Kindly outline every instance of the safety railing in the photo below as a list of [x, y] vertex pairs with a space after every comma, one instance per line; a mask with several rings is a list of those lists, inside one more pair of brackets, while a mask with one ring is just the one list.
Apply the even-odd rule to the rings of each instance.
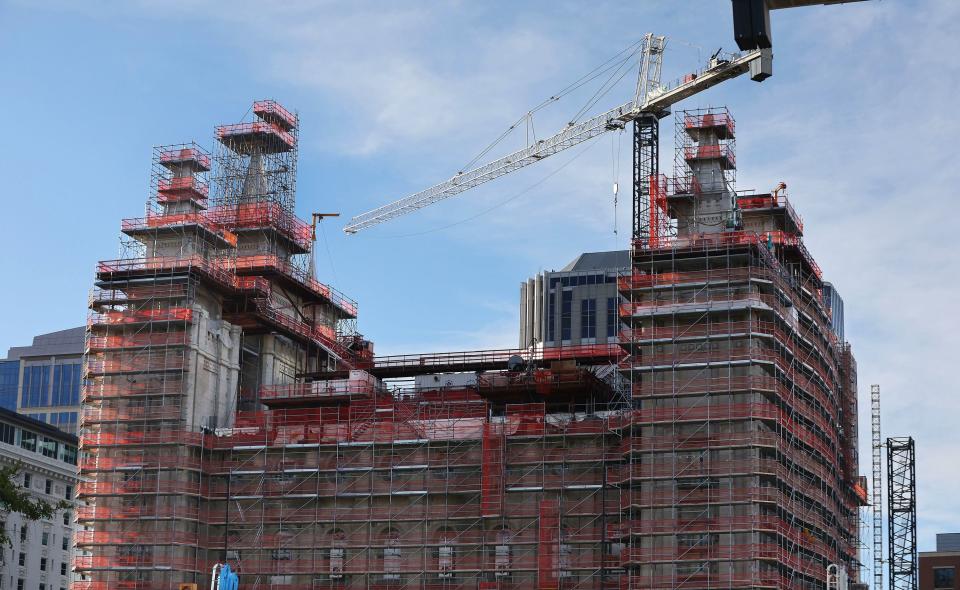
[[305, 271], [274, 255], [238, 256], [235, 263], [236, 272], [246, 272], [269, 271], [276, 272], [292, 279], [300, 286], [317, 296], [330, 302], [339, 308], [349, 317], [356, 317], [358, 304], [335, 289], [319, 282], [314, 279]]
[[293, 129], [297, 124], [297, 116], [275, 101], [271, 100], [255, 101], [252, 110], [255, 115], [266, 121], [280, 126], [286, 130]]
[[706, 145], [688, 146], [684, 148], [684, 157], [686, 161], [701, 160], [720, 160], [722, 168], [727, 169], [736, 168], [736, 159], [735, 154], [731, 146], [724, 144], [719, 145]]
[[193, 317], [193, 309], [173, 307], [165, 309], [155, 309], [112, 311], [89, 314], [88, 319], [88, 326], [105, 325], [105, 326], [134, 324], [154, 322], [191, 322]]
[[296, 140], [291, 133], [283, 129], [277, 124], [264, 121], [249, 122], [218, 126], [216, 130], [216, 135], [219, 140], [229, 146], [233, 147], [235, 143], [259, 143], [264, 151], [270, 153], [290, 151], [296, 146]]
[[173, 331], [169, 332], [157, 332], [140, 334], [122, 335], [88, 336], [86, 344], [88, 351], [93, 352], [111, 350], [134, 349], [153, 347], [169, 347], [184, 346], [189, 344], [189, 335], [183, 331]]
[[793, 223], [798, 229], [801, 234], [803, 230], [803, 222], [801, 217], [796, 211], [786, 195], [782, 194], [762, 194], [760, 195], [745, 195], [737, 197], [737, 204], [740, 209], [748, 210], [755, 209], [783, 208]]
[[183, 149], [166, 150], [161, 152], [159, 158], [159, 163], [166, 166], [182, 164], [188, 164], [200, 171], [208, 171], [210, 168], [210, 156], [195, 148], [181, 148]]
[[718, 112], [716, 113], [689, 113], [684, 116], [683, 124], [685, 130], [690, 131], [701, 129], [722, 128], [721, 133], [725, 134], [729, 137], [733, 137], [735, 133], [735, 121], [727, 112]]
[[200, 179], [193, 176], [185, 176], [183, 177], [160, 178], [157, 185], [158, 197], [158, 202], [169, 202], [187, 199], [192, 199], [200, 201], [206, 200], [209, 194], [209, 187], [207, 183]]

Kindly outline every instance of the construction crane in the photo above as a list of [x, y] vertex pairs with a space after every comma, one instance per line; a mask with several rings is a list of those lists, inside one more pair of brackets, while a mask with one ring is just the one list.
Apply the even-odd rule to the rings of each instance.
[[[761, 58], [770, 50], [763, 49], [722, 57], [718, 54], [713, 57], [705, 70], [685, 76], [682, 82], [671, 88], [660, 86], [660, 74], [666, 37], [647, 33], [642, 46], [636, 90], [631, 100], [615, 108], [576, 124], [572, 123], [556, 134], [496, 160], [469, 170], [459, 172], [448, 180], [399, 200], [353, 217], [343, 230], [351, 234], [451, 197], [575, 146], [609, 131], [623, 129], [631, 122], [636, 124], [635, 138], [643, 137], [646, 148], [657, 141], [657, 132], [653, 128], [658, 126], [659, 119], [669, 114], [671, 105], [754, 69], [754, 76], [757, 80], [766, 75], [760, 69]], [[655, 145], [653, 154], [644, 154], [641, 160], [652, 165], [651, 175], [656, 173]]]
[[883, 589], [883, 542], [882, 519], [882, 488], [883, 484], [882, 471], [882, 454], [883, 446], [881, 426], [880, 401], [880, 385], [871, 385], [871, 421], [872, 479], [871, 483], [872, 501], [872, 546], [874, 589], [879, 590]]
[[[324, 218], [333, 217], [339, 217], [341, 213], [320, 213], [316, 212], [312, 214], [311, 233], [311, 240], [315, 250], [317, 238], [317, 226], [318, 222], [322, 222]], [[315, 252], [311, 252], [309, 261], [308, 274], [309, 278], [316, 278]]]
[[762, 81], [772, 75], [772, 39], [769, 10], [813, 5], [863, 1], [859, 0], [732, 0], [735, 40], [744, 53], [721, 57], [717, 51], [704, 71], [687, 74], [678, 85], [668, 88], [660, 85], [660, 73], [666, 37], [648, 34], [644, 37], [639, 63], [636, 91], [630, 101], [580, 123], [572, 123], [556, 134], [491, 162], [456, 174], [448, 180], [404, 198], [353, 217], [343, 229], [349, 235], [443, 200], [532, 164], [612, 130], [623, 130], [628, 123], [634, 123], [634, 181], [633, 232], [635, 238], [642, 238], [650, 228], [644, 226], [650, 196], [650, 179], [658, 173], [659, 119], [669, 114], [671, 105], [749, 71], [752, 80]]

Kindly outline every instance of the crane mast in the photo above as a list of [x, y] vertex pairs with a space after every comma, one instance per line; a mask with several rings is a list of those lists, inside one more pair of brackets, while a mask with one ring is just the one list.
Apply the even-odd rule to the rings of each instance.
[[[685, 76], [681, 82], [671, 87], [663, 87], [659, 83], [665, 37], [648, 34], [644, 40], [636, 94], [630, 101], [580, 123], [572, 123], [556, 134], [498, 159], [467, 171], [461, 171], [448, 180], [414, 194], [353, 217], [344, 228], [345, 233], [352, 234], [443, 200], [532, 164], [612, 130], [623, 130], [627, 124], [644, 118], [645, 122], [638, 128], [635, 140], [645, 124], [649, 132], [652, 117], [654, 121], [669, 113], [670, 106], [680, 101], [751, 70], [751, 65], [770, 55], [767, 51], [758, 49], [726, 59], [714, 57], [706, 69]], [[640, 212], [634, 204], [634, 232], [638, 231], [637, 217]]]

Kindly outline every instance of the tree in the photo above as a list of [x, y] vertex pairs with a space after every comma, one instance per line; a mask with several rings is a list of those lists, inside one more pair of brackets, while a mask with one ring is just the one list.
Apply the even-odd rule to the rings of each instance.
[[[64, 500], [52, 504], [41, 499], [33, 497], [31, 493], [17, 482], [17, 477], [21, 469], [21, 463], [0, 468], [0, 511], [21, 514], [25, 520], [32, 521], [43, 519], [50, 519], [60, 510], [70, 508], [71, 504]], [[10, 545], [11, 541], [4, 527], [0, 532], [0, 544]]]

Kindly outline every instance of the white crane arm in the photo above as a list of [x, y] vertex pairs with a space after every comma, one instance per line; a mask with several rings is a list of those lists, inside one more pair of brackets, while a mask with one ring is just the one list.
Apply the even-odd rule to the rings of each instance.
[[760, 49], [729, 60], [720, 60], [704, 70], [671, 88], [657, 88], [649, 91], [642, 106], [631, 101], [581, 123], [570, 125], [552, 137], [538, 141], [530, 146], [468, 171], [459, 173], [446, 181], [399, 200], [353, 217], [344, 228], [345, 233], [351, 234], [388, 220], [420, 209], [536, 162], [613, 129], [621, 129], [645, 113], [662, 113], [675, 103], [709, 88], [725, 80], [736, 77], [748, 71], [751, 62], [761, 57]]

